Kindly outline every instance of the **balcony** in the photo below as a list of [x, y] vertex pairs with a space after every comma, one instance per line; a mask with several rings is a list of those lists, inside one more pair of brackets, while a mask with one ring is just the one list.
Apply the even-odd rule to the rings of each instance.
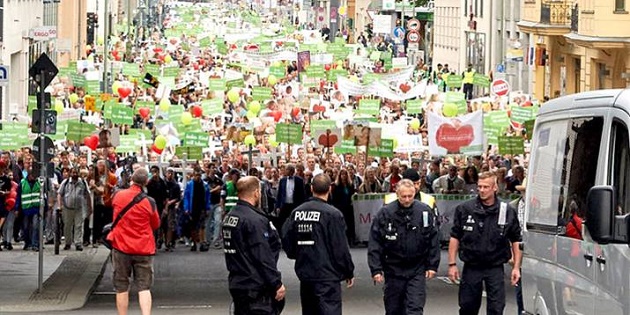
[[573, 1], [554, 1], [544, 0], [541, 4], [540, 19], [540, 23], [561, 27], [565, 26], [568, 28], [572, 26], [572, 19], [574, 4], [573, 6]]

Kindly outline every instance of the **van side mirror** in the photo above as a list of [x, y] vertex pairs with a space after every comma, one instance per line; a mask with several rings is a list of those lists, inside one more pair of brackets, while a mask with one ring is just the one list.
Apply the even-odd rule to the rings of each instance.
[[586, 226], [587, 226], [591, 236], [596, 242], [605, 244], [614, 241], [613, 233], [614, 229], [614, 191], [612, 186], [594, 186], [589, 191], [587, 197]]

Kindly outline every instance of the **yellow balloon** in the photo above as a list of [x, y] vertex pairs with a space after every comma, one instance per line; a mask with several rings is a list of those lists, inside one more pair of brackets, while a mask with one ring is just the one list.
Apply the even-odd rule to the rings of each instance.
[[181, 121], [184, 125], [188, 125], [192, 122], [193, 118], [190, 112], [184, 112], [181, 117]]
[[341, 6], [343, 7], [339, 7], [338, 11], [339, 15], [343, 15], [342, 16], [346, 14], [346, 10], [347, 11], [345, 6]]
[[458, 112], [458, 108], [456, 104], [452, 103], [445, 103], [443, 107], [443, 115], [446, 117], [453, 117], [457, 116]]
[[162, 98], [159, 103], [159, 107], [160, 111], [164, 112], [168, 112], [169, 109], [171, 104], [169, 99], [167, 98]]
[[238, 90], [233, 88], [234, 89], [230, 89], [227, 93], [228, 100], [232, 103], [236, 103], [239, 99], [240, 97], [239, 92]]
[[273, 134], [269, 136], [268, 141], [269, 145], [274, 148], [278, 146], [279, 144], [276, 140], [276, 136], [277, 135]]
[[275, 75], [269, 75], [268, 79], [267, 80], [270, 86], [273, 86], [277, 84], [278, 80]]
[[255, 145], [256, 143], [256, 139], [253, 135], [249, 134], [251, 135], [247, 135], [244, 140], [244, 144], [249, 145]]
[[120, 88], [122, 84], [120, 81], [114, 81], [112, 85], [112, 90], [113, 94], [117, 95], [118, 93], [118, 88]]
[[59, 114], [61, 114], [64, 110], [64, 106], [62, 102], [58, 99], [56, 99], [54, 105], [54, 110]]
[[99, 36], [97, 40], [97, 44], [99, 45], [103, 45], [104, 43], [104, 38], [101, 36]]
[[167, 54], [164, 59], [165, 62], [167, 63], [171, 63], [173, 60], [170, 54]]
[[162, 135], [158, 135], [155, 139], [154, 144], [155, 145], [157, 149], [163, 150], [165, 147], [167, 143], [167, 139], [166, 137]]
[[419, 129], [420, 127], [420, 122], [418, 118], [413, 118], [415, 119], [412, 119], [410, 123], [410, 127], [415, 130]]
[[79, 96], [75, 93], [71, 93], [73, 94], [70, 94], [68, 98], [70, 102], [71, 103], [73, 104], [77, 102], [79, 98]]

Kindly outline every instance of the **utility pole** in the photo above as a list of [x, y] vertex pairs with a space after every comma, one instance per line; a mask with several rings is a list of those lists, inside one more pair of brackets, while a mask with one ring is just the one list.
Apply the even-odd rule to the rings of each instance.
[[77, 60], [81, 59], [82, 55], [81, 53], [84, 47], [83, 47], [81, 38], [82, 36], [82, 29], [83, 25], [82, 21], [88, 17], [82, 15], [82, 2], [84, 1], [79, 0], [78, 3], [78, 15], [77, 13], [79, 23], [78, 28], [78, 35], [77, 56]]
[[127, 37], [129, 37], [131, 25], [132, 20], [131, 15], [131, 0], [126, 0], [127, 2], [127, 7], [126, 11], [127, 19]]
[[105, 14], [104, 21], [104, 37], [103, 60], [103, 93], [109, 93], [108, 67], [109, 57], [108, 59], [109, 50], [108, 52], [109, 41], [110, 31], [109, 33], [110, 25], [109, 27], [110, 19], [110, 0], [104, 0], [104, 16]]

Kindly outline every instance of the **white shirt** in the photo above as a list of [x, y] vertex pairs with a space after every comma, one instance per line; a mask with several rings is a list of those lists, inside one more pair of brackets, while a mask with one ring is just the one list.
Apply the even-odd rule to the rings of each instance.
[[295, 183], [293, 175], [292, 177], [287, 177], [286, 186], [286, 190], [285, 203], [288, 204], [293, 204], [293, 198], [295, 187]]

